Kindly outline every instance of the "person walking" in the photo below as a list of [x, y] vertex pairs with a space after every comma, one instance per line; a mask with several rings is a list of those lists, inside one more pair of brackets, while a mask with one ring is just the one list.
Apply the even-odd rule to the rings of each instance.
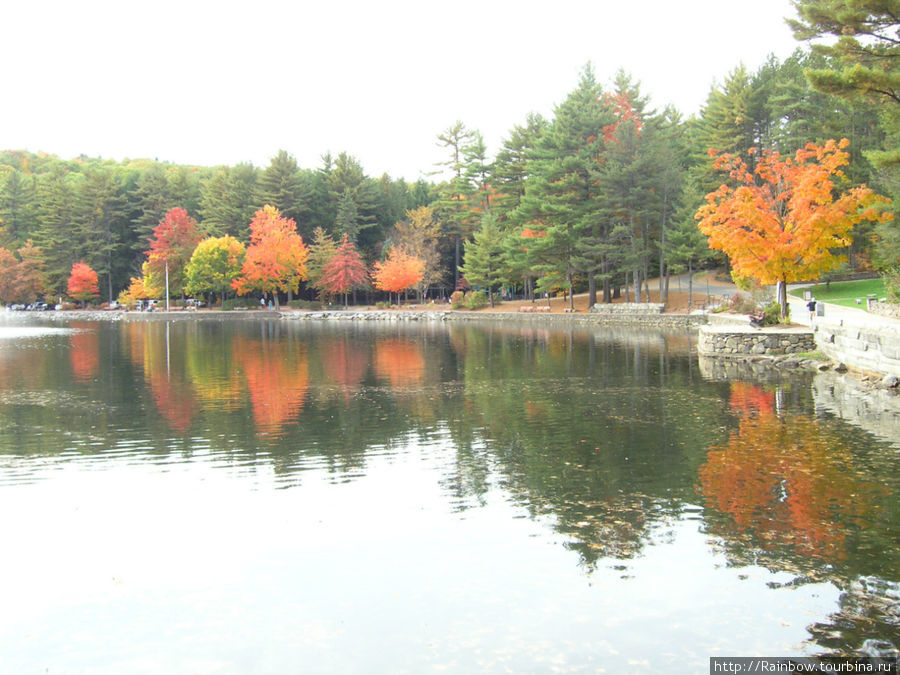
[[809, 319], [810, 325], [812, 325], [816, 311], [816, 305], [817, 303], [815, 298], [811, 297], [807, 304], [807, 307], [809, 311]]

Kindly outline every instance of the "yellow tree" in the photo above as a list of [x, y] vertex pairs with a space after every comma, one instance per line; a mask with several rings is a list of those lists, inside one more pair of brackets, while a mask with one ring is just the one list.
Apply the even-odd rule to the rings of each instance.
[[730, 174], [734, 186], [724, 185], [708, 195], [696, 215], [700, 229], [708, 238], [710, 248], [720, 250], [728, 255], [735, 273], [769, 285], [781, 282], [779, 295], [782, 317], [786, 316], [786, 283], [816, 279], [847, 258], [839, 252], [851, 244], [851, 229], [862, 220], [885, 221], [893, 216], [878, 209], [889, 201], [864, 185], [850, 189], [836, 196], [835, 180], [844, 177], [840, 168], [848, 163], [847, 139], [838, 142], [830, 140], [820, 147], [811, 143], [796, 152], [793, 158], [784, 158], [776, 151], [764, 151], [752, 173], [740, 157], [725, 153], [715, 158], [715, 167]]
[[424, 296], [429, 287], [441, 283], [443, 279], [443, 271], [440, 265], [440, 253], [438, 249], [438, 242], [440, 237], [441, 223], [436, 219], [432, 208], [424, 206], [406, 211], [405, 218], [396, 223], [391, 238], [392, 243], [410, 255], [422, 260], [424, 264], [423, 277], [417, 284], [416, 290], [420, 302], [424, 301]]

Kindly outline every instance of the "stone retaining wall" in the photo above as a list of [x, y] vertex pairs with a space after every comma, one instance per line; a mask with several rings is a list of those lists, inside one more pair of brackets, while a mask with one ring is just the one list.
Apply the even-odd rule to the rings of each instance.
[[706, 317], [701, 315], [631, 314], [578, 314], [499, 312], [443, 311], [371, 311], [342, 311], [296, 312], [284, 313], [283, 318], [289, 320], [375, 321], [399, 322], [420, 321], [453, 321], [466, 322], [471, 321], [517, 323], [540, 325], [568, 326], [575, 325], [582, 326], [613, 325], [657, 327], [664, 328], [690, 329], [706, 322]]
[[870, 301], [868, 308], [871, 313], [886, 317], [897, 319], [900, 319], [900, 304], [874, 301]]
[[826, 317], [816, 317], [814, 329], [817, 348], [832, 360], [839, 361], [855, 369], [893, 375], [900, 377], [900, 336], [894, 327], [878, 327], [850, 325], [839, 319], [830, 319]]
[[813, 382], [813, 394], [817, 410], [826, 410], [882, 439], [892, 443], [894, 447], [900, 449], [900, 398], [894, 390], [878, 388], [867, 387], [854, 378], [829, 372], [817, 374]]
[[698, 350], [701, 354], [728, 356], [766, 355], [771, 356], [794, 354], [814, 351], [816, 347], [813, 333], [804, 331], [776, 329], [741, 330], [737, 329], [731, 330], [721, 327], [702, 326], [699, 333]]

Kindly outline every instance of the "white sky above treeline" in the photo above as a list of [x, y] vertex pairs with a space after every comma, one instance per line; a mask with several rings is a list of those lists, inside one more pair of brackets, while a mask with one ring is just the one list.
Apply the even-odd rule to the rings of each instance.
[[608, 85], [620, 67], [633, 76], [656, 108], [671, 102], [686, 116], [699, 112], [711, 88], [741, 62], [754, 71], [771, 52], [782, 60], [798, 47], [783, 19], [796, 16], [790, 0], [645, 0], [641, 2], [556, 0], [552, 2], [469, 0], [442, 3], [403, 1], [290, 3], [280, 0], [195, 2], [191, 0], [136, 3], [119, 0], [50, 1], [8, 2], [2, 11], [3, 100], [0, 109], [0, 148], [52, 153], [62, 157], [151, 158], [182, 164], [213, 165], [248, 161], [263, 168], [280, 148], [289, 151], [304, 168], [319, 167], [322, 153], [346, 151], [355, 156], [369, 175], [388, 174], [412, 181], [432, 171], [445, 154], [436, 144], [436, 135], [458, 119], [481, 131], [492, 154], [515, 123], [520, 125], [532, 110], [548, 116], [577, 84], [581, 68], [590, 60], [600, 81]]

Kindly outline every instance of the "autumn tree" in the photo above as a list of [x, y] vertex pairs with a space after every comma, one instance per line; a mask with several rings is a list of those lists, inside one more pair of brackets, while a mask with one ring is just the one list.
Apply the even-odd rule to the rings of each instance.
[[6, 248], [0, 247], [0, 302], [10, 303], [15, 302], [15, 285], [16, 269], [18, 261], [13, 253]]
[[232, 286], [241, 296], [256, 291], [266, 294], [273, 293], [275, 305], [279, 309], [279, 292], [293, 293], [297, 291], [300, 281], [306, 279], [306, 263], [309, 250], [296, 230], [295, 220], [283, 217], [276, 207], [268, 205], [257, 211], [250, 225], [251, 243], [247, 250], [240, 277], [232, 281]]
[[319, 284], [325, 266], [337, 252], [337, 245], [332, 236], [321, 227], [316, 227], [313, 233], [306, 264], [307, 274], [307, 286], [318, 289], [321, 299], [325, 299], [327, 293]]
[[345, 232], [341, 244], [337, 249], [334, 255], [323, 267], [321, 276], [317, 284], [321, 288], [329, 295], [344, 294], [344, 305], [347, 306], [347, 293], [356, 288], [364, 288], [368, 278], [368, 273], [362, 257], [349, 237]]
[[202, 234], [193, 218], [189, 216], [185, 209], [177, 207], [168, 211], [154, 230], [149, 249], [146, 253], [150, 269], [154, 276], [163, 279], [168, 278], [168, 289], [173, 293], [184, 295], [184, 271], [191, 258], [195, 248], [202, 238]]
[[373, 276], [376, 288], [390, 293], [395, 291], [398, 296], [397, 301], [399, 306], [399, 293], [419, 283], [424, 275], [424, 261], [408, 254], [399, 247], [392, 247], [389, 251], [386, 261], [375, 263]]
[[715, 168], [729, 173], [734, 186], [724, 185], [706, 196], [706, 203], [696, 213], [700, 229], [708, 238], [709, 246], [728, 255], [735, 274], [752, 278], [767, 286], [780, 282], [778, 298], [784, 318], [787, 310], [786, 283], [819, 278], [845, 258], [837, 251], [850, 245], [852, 227], [862, 220], [879, 221], [890, 218], [890, 214], [883, 214], [876, 207], [885, 200], [864, 185], [849, 190], [835, 198], [835, 178], [842, 178], [841, 167], [847, 164], [846, 141], [830, 140], [820, 147], [811, 143], [796, 152], [793, 158], [784, 158], [776, 151], [764, 151], [752, 173], [743, 159], [727, 153], [716, 157]]
[[73, 264], [67, 287], [67, 294], [74, 299], [80, 301], [84, 307], [86, 301], [99, 297], [99, 282], [97, 273], [87, 264], [83, 262]]
[[435, 216], [433, 208], [426, 206], [406, 210], [405, 218], [395, 223], [390, 239], [391, 244], [400, 248], [410, 255], [423, 261], [424, 265], [422, 280], [416, 286], [419, 302], [423, 301], [429, 287], [440, 283], [445, 279], [438, 247], [441, 225]]
[[185, 291], [192, 295], [200, 293], [212, 293], [219, 294], [224, 302], [227, 293], [231, 288], [232, 281], [240, 275], [246, 252], [244, 245], [232, 236], [227, 235], [222, 237], [210, 237], [203, 240], [197, 245], [185, 270]]

